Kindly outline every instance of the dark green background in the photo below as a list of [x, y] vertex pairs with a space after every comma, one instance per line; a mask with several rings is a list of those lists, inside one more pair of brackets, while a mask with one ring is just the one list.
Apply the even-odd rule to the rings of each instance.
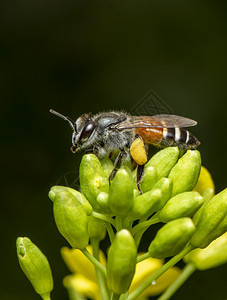
[[[59, 248], [67, 243], [58, 233], [53, 220], [51, 202], [47, 196], [50, 186], [58, 183], [64, 184], [64, 173], [69, 183], [77, 177], [77, 171], [81, 155], [73, 155], [68, 151], [71, 143], [71, 131], [68, 125], [47, 112], [51, 108], [75, 118], [86, 111], [96, 112], [113, 109], [130, 111], [149, 90], [153, 89], [172, 109], [173, 113], [193, 118], [199, 122], [198, 126], [192, 129], [201, 141], [200, 149], [204, 165], [212, 172], [217, 192], [226, 187], [226, 78], [227, 58], [226, 1], [188, 1], [76, 1], [26, 0], [19, 1], [3, 0], [0, 6], [0, 81], [1, 117], [1, 181], [2, 185], [0, 217], [1, 221], [1, 257], [0, 299], [39, 299], [19, 268], [15, 252], [15, 240], [17, 236], [28, 236], [38, 245], [48, 257], [53, 270], [55, 286], [52, 298], [58, 300], [67, 298], [61, 283], [62, 277], [68, 273], [59, 254]], [[227, 299], [226, 279], [227, 269], [226, 265], [209, 271], [196, 273], [173, 298], [177, 299]], [[149, 235], [145, 236], [144, 251], [149, 243]]]

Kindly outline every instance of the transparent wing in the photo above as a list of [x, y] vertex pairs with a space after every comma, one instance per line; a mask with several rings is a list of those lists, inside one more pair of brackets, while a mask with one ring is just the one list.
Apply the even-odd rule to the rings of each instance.
[[180, 116], [174, 115], [162, 114], [158, 114], [160, 115], [155, 115], [151, 117], [153, 118], [160, 121], [164, 123], [166, 123], [166, 126], [164, 126], [170, 128], [175, 127], [191, 127], [197, 125], [197, 122], [194, 120]]
[[129, 119], [125, 121], [112, 126], [110, 126], [114, 129], [120, 130], [136, 128], [172, 128], [179, 127], [181, 128], [194, 126], [198, 123], [196, 121], [183, 117], [174, 115], [160, 114], [161, 115], [147, 116], [133, 116]]

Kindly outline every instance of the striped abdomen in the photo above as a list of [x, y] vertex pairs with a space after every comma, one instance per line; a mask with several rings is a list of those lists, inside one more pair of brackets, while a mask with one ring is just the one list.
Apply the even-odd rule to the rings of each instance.
[[169, 128], [163, 127], [165, 128], [141, 128], [135, 129], [135, 134], [137, 134], [143, 139], [144, 143], [159, 145], [163, 147], [175, 146], [179, 146], [180, 148], [189, 149], [194, 149], [199, 146], [200, 143], [196, 137], [191, 133], [187, 130], [179, 127]]
[[163, 128], [163, 139], [161, 143], [161, 145], [166, 146], [178, 146], [185, 149], [194, 149], [198, 147], [200, 143], [198, 140], [192, 133], [185, 129], [177, 127], [173, 128]]

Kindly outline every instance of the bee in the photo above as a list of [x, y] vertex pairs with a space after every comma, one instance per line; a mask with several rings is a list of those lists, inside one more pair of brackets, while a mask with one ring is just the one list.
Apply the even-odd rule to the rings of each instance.
[[108, 112], [104, 112], [93, 115], [89, 112], [82, 115], [75, 121], [70, 118], [59, 113], [51, 109], [50, 112], [68, 122], [73, 130], [71, 151], [75, 153], [81, 150], [88, 150], [94, 153], [100, 158], [109, 155], [117, 150], [118, 154], [114, 163], [114, 168], [110, 175], [109, 180], [113, 179], [117, 171], [121, 166], [124, 159], [128, 159], [132, 158], [138, 165], [137, 174], [137, 185], [140, 192], [139, 183], [142, 177], [144, 169], [144, 164], [148, 161], [147, 150], [147, 145], [150, 144], [164, 148], [164, 147], [177, 146], [181, 149], [185, 150], [192, 149], [196, 149], [200, 143], [196, 137], [192, 133], [184, 128], [194, 126], [198, 123], [193, 120], [180, 116], [166, 114], [162, 114], [150, 116], [133, 116], [127, 113], [114, 111]]

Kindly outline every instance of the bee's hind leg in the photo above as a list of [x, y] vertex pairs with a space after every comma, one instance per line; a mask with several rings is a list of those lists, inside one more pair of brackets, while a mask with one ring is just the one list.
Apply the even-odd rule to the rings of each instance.
[[142, 191], [140, 187], [140, 182], [144, 173], [144, 166], [146, 165], [142, 164], [144, 165], [138, 165], [137, 170], [137, 174], [136, 181], [137, 187], [140, 193], [141, 195], [142, 193]]
[[121, 150], [121, 151], [117, 156], [114, 163], [114, 168], [111, 173], [109, 177], [109, 181], [111, 181], [114, 177], [118, 169], [120, 169], [120, 167], [121, 167], [124, 155], [126, 155], [126, 152], [123, 150]]
[[131, 155], [133, 159], [137, 164], [138, 165], [137, 170], [137, 187], [140, 193], [141, 195], [142, 193], [142, 191], [139, 184], [142, 178], [144, 171], [144, 166], [148, 159], [147, 152], [147, 145], [145, 145], [141, 137], [137, 135], [136, 138], [131, 145], [130, 150]]

